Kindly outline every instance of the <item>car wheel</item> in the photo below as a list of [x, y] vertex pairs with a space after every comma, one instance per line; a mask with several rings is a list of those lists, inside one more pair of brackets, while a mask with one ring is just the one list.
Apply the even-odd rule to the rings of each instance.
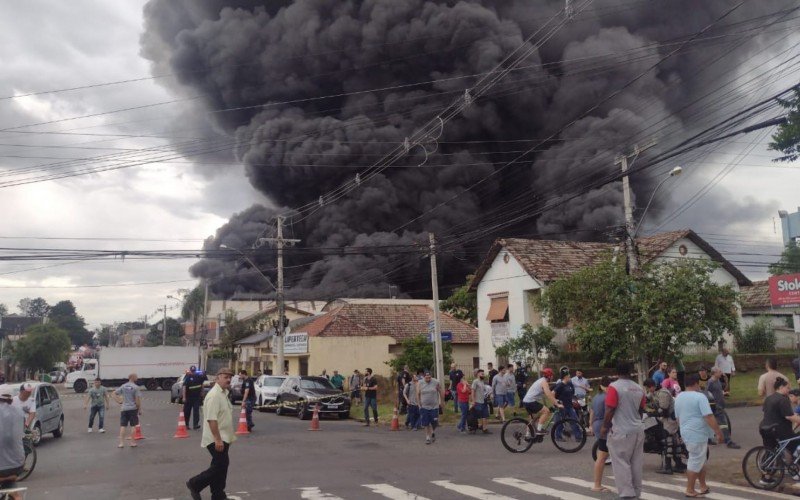
[[73, 387], [76, 393], [82, 393], [86, 390], [87, 386], [87, 385], [86, 381], [81, 379], [82, 380], [78, 380], [74, 383]]
[[277, 398], [275, 404], [277, 405], [275, 410], [275, 414], [279, 416], [284, 414], [284, 410], [280, 398]]
[[64, 426], [64, 419], [63, 414], [60, 418], [59, 423], [57, 429], [53, 431], [53, 436], [56, 438], [60, 438], [63, 436]]
[[172, 387], [172, 385], [174, 385], [176, 381], [173, 379], [164, 379], [161, 384], [161, 389], [167, 391], [171, 391]]
[[41, 441], [42, 437], [41, 427], [40, 423], [37, 422], [31, 432], [31, 442], [34, 446], [38, 446]]
[[264, 408], [263, 407], [263, 400], [261, 396], [259, 396], [257, 405], [258, 407], [258, 411], [261, 412], [265, 412], [268, 411]]
[[148, 391], [154, 391], [158, 390], [159, 386], [158, 381], [155, 379], [149, 379], [145, 382], [145, 386]]

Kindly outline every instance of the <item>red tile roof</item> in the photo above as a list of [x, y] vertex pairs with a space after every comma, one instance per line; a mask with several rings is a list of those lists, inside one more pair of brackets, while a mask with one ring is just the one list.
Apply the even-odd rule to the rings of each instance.
[[[428, 335], [428, 321], [432, 320], [433, 314], [431, 307], [426, 305], [388, 304], [353, 304], [343, 303], [301, 327], [295, 328], [299, 332], [306, 332], [311, 336], [329, 337], [348, 336], [370, 336], [383, 335], [392, 337], [398, 342], [420, 335]], [[442, 331], [453, 332], [453, 343], [478, 343], [478, 332], [476, 328], [441, 311], [440, 316]]]
[[[538, 240], [509, 238], [495, 240], [489, 252], [477, 270], [470, 285], [474, 290], [503, 248], [507, 250], [520, 264], [527, 273], [533, 278], [546, 283], [565, 277], [581, 269], [592, 265], [611, 253], [617, 245], [608, 243], [580, 242], [561, 240]], [[662, 233], [637, 239], [637, 244], [642, 263], [650, 262], [661, 255], [681, 238], [687, 238], [700, 247], [714, 260], [720, 263], [729, 273], [735, 277], [740, 285], [749, 285], [750, 281], [715, 249], [691, 230], [683, 230]]]
[[757, 281], [752, 283], [752, 286], [745, 286], [740, 288], [741, 296], [741, 304], [743, 309], [772, 308], [771, 303], [769, 289], [769, 283], [766, 281]]

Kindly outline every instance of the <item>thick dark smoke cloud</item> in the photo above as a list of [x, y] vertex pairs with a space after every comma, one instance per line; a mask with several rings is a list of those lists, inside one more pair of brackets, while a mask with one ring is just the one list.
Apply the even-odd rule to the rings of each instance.
[[[176, 73], [175, 92], [203, 96], [200, 111], [214, 111], [208, 118], [213, 135], [235, 139], [234, 155], [244, 163], [249, 181], [279, 208], [252, 207], [233, 217], [206, 246], [250, 247], [257, 237], [273, 230], [266, 224], [271, 216], [308, 203], [353, 179], [361, 168], [372, 164], [444, 107], [475, 78], [461, 78], [490, 70], [564, 5], [561, 1], [501, 0], [491, 1], [355, 0], [237, 1], [151, 0], [145, 9], [142, 55], [152, 61], [154, 73]], [[689, 129], [686, 115], [669, 115], [748, 54], [747, 46], [699, 78], [694, 77], [721, 45], [677, 55], [574, 124], [524, 163], [511, 167], [396, 234], [391, 230], [458, 194], [530, 145], [509, 140], [546, 138], [648, 68], [668, 49], [639, 49], [651, 43], [691, 35], [731, 7], [725, 0], [634, 2], [620, 0], [599, 2], [558, 34], [501, 83], [490, 98], [478, 101], [445, 127], [436, 151], [422, 168], [389, 168], [343, 198], [290, 227], [305, 247], [323, 247], [425, 244], [427, 230], [445, 235], [456, 227], [461, 232], [504, 221], [504, 213], [491, 210], [513, 199], [516, 206], [568, 196], [610, 171], [614, 155], [654, 124]], [[305, 255], [290, 257], [292, 293], [309, 298], [342, 295], [387, 295], [391, 283], [412, 295], [426, 292], [427, 270], [418, 255]], [[537, 232], [599, 237], [622, 219], [620, 186], [606, 186], [551, 211], [498, 232], [488, 231], [477, 247], [485, 249], [494, 236]], [[215, 281], [218, 293], [264, 290], [263, 279], [231, 262], [201, 261], [191, 269], [197, 277], [239, 276]], [[478, 254], [474, 242], [468, 251], [456, 244], [443, 255], [444, 284], [457, 283], [474, 268]], [[751, 3], [726, 20], [732, 23], [780, 8], [781, 2]], [[593, 64], [609, 60], [616, 53], [613, 71], [586, 71]], [[257, 264], [269, 267], [275, 258], [266, 249]], [[422, 159], [418, 150], [400, 165], [417, 165]], [[634, 182], [639, 193], [652, 187], [652, 179]], [[409, 83], [439, 81], [411, 88]]]

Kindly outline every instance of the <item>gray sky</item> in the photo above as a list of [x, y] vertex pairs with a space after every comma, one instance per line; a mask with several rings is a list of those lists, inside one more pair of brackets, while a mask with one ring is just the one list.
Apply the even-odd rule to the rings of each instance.
[[[186, 159], [22, 186], [1, 187], [0, 198], [4, 222], [0, 234], [3, 248], [177, 249], [199, 248], [202, 239], [212, 234], [231, 214], [263, 200], [247, 182], [239, 165], [197, 169]], [[72, 0], [68, 2], [30, 0], [0, 3], [0, 60], [4, 61], [0, 81], [0, 97], [151, 76], [148, 64], [139, 55], [143, 0], [110, 1]], [[190, 109], [185, 102], [73, 120], [68, 118], [177, 99], [153, 78], [137, 82], [0, 100], [0, 129], [17, 128], [0, 133], [0, 169], [8, 170], [118, 152], [118, 148], [147, 148], [167, 145], [167, 140], [137, 137], [123, 138], [75, 133], [109, 134], [121, 132], [152, 135], [175, 133], [169, 129], [174, 117]], [[771, 164], [765, 136], [752, 135], [723, 146], [716, 156], [705, 158], [703, 165], [685, 165], [685, 176], [669, 181], [658, 195], [670, 199], [673, 207], [649, 214], [645, 229], [653, 229], [677, 207], [703, 187], [706, 181], [720, 175], [719, 182], [692, 207], [660, 229], [693, 227], [724, 253], [742, 252], [732, 260], [755, 260], [749, 253], [776, 255], [780, 250], [779, 232], [772, 229], [777, 209], [795, 209], [799, 204], [800, 167]], [[192, 261], [124, 261], [96, 262], [0, 262], [0, 301], [15, 313], [19, 298], [41, 296], [51, 303], [70, 298], [90, 325], [141, 318], [167, 301], [166, 295], [194, 285], [187, 270]], [[741, 210], [759, 213], [759, 224], [740, 223]], [[743, 265], [742, 270], [752, 278], [763, 278], [763, 269]], [[44, 240], [31, 237], [108, 238], [103, 240]], [[726, 199], [737, 199], [736, 210], [719, 210]], [[725, 169], [738, 160], [739, 165], [723, 176]], [[19, 128], [15, 127], [52, 121], [56, 123]], [[17, 133], [22, 132], [69, 132], [65, 134]], [[135, 285], [150, 282], [170, 283]]]

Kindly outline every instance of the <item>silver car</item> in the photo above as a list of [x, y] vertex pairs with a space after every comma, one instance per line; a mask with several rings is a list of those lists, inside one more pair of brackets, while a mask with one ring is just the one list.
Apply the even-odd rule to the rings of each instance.
[[274, 403], [277, 399], [281, 385], [282, 385], [287, 376], [260, 375], [254, 384], [257, 397], [256, 402], [257, 406], [259, 406], [259, 411], [268, 411], [260, 406]]
[[[45, 382], [31, 381], [26, 382], [34, 387], [31, 396], [35, 406], [35, 417], [31, 424], [32, 438], [34, 445], [38, 445], [44, 434], [52, 433], [54, 437], [58, 438], [62, 437], [64, 430], [64, 417], [62, 403], [58, 393], [53, 385]], [[22, 383], [0, 385], [0, 393], [9, 393], [15, 396], [19, 394]]]

